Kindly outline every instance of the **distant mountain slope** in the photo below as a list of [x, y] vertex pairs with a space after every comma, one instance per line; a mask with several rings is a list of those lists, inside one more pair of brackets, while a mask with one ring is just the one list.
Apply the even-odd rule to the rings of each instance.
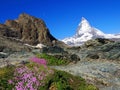
[[83, 17], [82, 18], [82, 19], [79, 25], [78, 26], [76, 34], [74, 36], [63, 39], [62, 41], [69, 45], [73, 46], [77, 46], [81, 45], [85, 42], [92, 39], [99, 38], [105, 38], [115, 40], [119, 40], [120, 38], [120, 34], [105, 34], [101, 31], [91, 26], [87, 20]]

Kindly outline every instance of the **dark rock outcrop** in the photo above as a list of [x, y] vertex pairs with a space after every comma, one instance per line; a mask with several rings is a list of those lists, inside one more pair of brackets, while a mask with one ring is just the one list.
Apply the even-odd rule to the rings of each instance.
[[67, 54], [69, 52], [65, 51], [64, 50], [64, 49], [60, 47], [56, 46], [51, 46], [47, 47], [42, 48], [42, 51], [41, 49], [42, 53], [44, 53], [57, 54]]
[[19, 37], [18, 33], [19, 34], [18, 32], [14, 30], [3, 24], [0, 24], [0, 36], [11, 37], [18, 38]]
[[[88, 45], [86, 48], [86, 44], [85, 44], [81, 50], [80, 49], [79, 54], [82, 53], [83, 57], [86, 58], [84, 57], [94, 59], [99, 59], [114, 60], [119, 61], [120, 59], [120, 51], [119, 53], [120, 49], [120, 42], [115, 42], [110, 40], [104, 39], [96, 39], [94, 40], [89, 41], [86, 43], [90, 42], [89, 45], [92, 47], [88, 47]], [[91, 43], [93, 44], [90, 44]]]
[[0, 24], [0, 35], [3, 36], [15, 38], [19, 39], [23, 42], [33, 45], [35, 45], [39, 43], [41, 43], [47, 45], [52, 45], [53, 40], [54, 41], [57, 41], [56, 38], [55, 38], [50, 34], [49, 30], [46, 26], [43, 20], [39, 19], [24, 13], [25, 14], [21, 14], [17, 20], [7, 20], [5, 24]]

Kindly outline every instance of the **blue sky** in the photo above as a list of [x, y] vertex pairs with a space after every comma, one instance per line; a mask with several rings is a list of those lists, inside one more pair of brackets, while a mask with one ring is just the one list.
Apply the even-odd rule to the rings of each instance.
[[75, 33], [78, 25], [81, 19], [81, 17], [85, 17], [90, 23], [93, 26], [99, 29], [105, 33], [120, 33], [120, 0], [1, 0], [0, 3], [0, 23], [4, 23], [6, 19], [16, 19], [20, 13], [27, 13], [31, 15], [36, 17], [41, 18], [45, 21], [52, 35], [58, 39], [64, 39], [62, 38], [73, 36]]

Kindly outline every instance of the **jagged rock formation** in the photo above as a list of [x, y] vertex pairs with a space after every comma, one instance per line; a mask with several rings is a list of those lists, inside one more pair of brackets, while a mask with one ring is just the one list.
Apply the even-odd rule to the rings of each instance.
[[0, 24], [0, 35], [2, 36], [16, 38], [23, 42], [33, 45], [35, 45], [39, 43], [41, 43], [47, 45], [52, 45], [53, 40], [54, 41], [57, 41], [56, 38], [55, 38], [50, 34], [49, 30], [45, 24], [43, 20], [39, 19], [24, 13], [25, 14], [21, 14], [18, 19], [14, 20], [8, 20], [4, 23], [6, 24]]

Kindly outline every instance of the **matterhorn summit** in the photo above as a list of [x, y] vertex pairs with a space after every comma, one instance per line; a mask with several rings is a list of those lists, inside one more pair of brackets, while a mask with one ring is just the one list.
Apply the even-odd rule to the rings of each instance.
[[88, 36], [89, 38], [89, 34], [91, 36], [92, 35], [93, 36], [94, 35], [98, 35], [103, 36], [104, 34], [104, 33], [97, 29], [92, 27], [91, 26], [87, 20], [83, 17], [82, 18], [80, 24], [78, 26], [77, 31], [75, 36], [79, 37], [84, 35], [83, 34], [85, 35], [83, 36]]
[[83, 17], [82, 18], [81, 22], [78, 26], [78, 27], [76, 35], [82, 35], [82, 34], [87, 32], [91, 32], [91, 28], [92, 28], [87, 20]]
[[74, 36], [63, 39], [62, 41], [69, 45], [74, 46], [78, 46], [84, 44], [84, 42], [85, 42], [92, 39], [99, 38], [103, 38], [114, 39], [118, 39], [119, 38], [120, 40], [120, 34], [115, 34], [117, 35], [111, 34], [105, 34], [101, 31], [98, 29], [91, 26], [87, 20], [83, 17], [82, 16], [81, 22], [80, 22], [76, 31], [76, 34]]

